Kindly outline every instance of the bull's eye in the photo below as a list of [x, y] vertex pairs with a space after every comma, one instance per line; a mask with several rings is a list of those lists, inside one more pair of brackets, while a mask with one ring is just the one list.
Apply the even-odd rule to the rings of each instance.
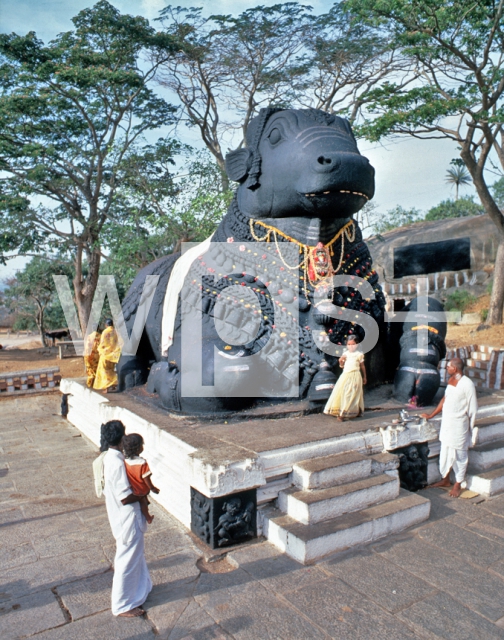
[[268, 137], [269, 140], [272, 145], [275, 145], [281, 141], [282, 137], [280, 130], [277, 128], [273, 128], [269, 134]]

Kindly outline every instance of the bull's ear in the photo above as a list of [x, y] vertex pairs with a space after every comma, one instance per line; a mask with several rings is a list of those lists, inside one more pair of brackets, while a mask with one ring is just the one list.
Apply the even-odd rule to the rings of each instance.
[[231, 152], [226, 155], [225, 162], [226, 172], [231, 180], [238, 182], [242, 181], [247, 175], [250, 168], [252, 153], [249, 148], [242, 148]]

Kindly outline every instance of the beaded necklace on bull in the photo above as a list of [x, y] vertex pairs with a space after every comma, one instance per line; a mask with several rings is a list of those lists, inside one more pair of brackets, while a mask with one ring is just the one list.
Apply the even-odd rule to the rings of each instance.
[[[285, 267], [292, 271], [302, 269], [303, 275], [303, 291], [308, 302], [308, 283], [314, 288], [325, 287], [333, 295], [332, 276], [339, 272], [343, 264], [345, 252], [345, 238], [352, 244], [355, 240], [355, 225], [352, 219], [325, 245], [321, 242], [314, 246], [306, 245], [289, 236], [278, 229], [259, 220], [249, 219], [250, 234], [256, 242], [271, 242], [271, 237], [273, 237], [278, 255]], [[278, 236], [298, 245], [302, 259], [298, 265], [289, 265], [282, 255], [278, 240]], [[341, 238], [338, 264], [335, 269], [331, 261], [334, 254], [334, 245]], [[267, 231], [262, 238], [255, 233], [254, 225], [259, 225]]]

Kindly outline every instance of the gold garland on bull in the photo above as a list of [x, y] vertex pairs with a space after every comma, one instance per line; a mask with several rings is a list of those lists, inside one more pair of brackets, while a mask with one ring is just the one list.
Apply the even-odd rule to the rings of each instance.
[[[249, 218], [250, 233], [256, 242], [271, 242], [272, 237], [275, 244], [277, 252], [284, 266], [292, 271], [302, 269], [303, 275], [303, 291], [308, 301], [308, 283], [315, 289], [327, 285], [331, 291], [333, 290], [332, 281], [332, 276], [339, 272], [343, 265], [345, 253], [345, 237], [350, 244], [355, 241], [356, 231], [354, 221], [351, 220], [339, 230], [331, 240], [325, 245], [321, 242], [314, 246], [304, 244], [276, 228], [262, 221]], [[296, 265], [289, 265], [282, 255], [278, 240], [278, 236], [297, 245], [302, 256], [300, 263]], [[338, 263], [337, 267], [333, 267], [332, 260], [334, 253], [334, 245], [341, 238]], [[255, 224], [260, 226], [267, 231], [263, 237], [259, 237], [255, 231]]]

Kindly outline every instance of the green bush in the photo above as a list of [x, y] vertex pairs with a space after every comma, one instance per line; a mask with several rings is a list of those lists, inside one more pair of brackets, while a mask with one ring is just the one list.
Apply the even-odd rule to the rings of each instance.
[[489, 309], [482, 309], [481, 312], [481, 318], [482, 322], [486, 322], [486, 321], [488, 317]]
[[480, 215], [484, 213], [484, 209], [481, 204], [475, 202], [473, 196], [465, 196], [455, 200], [445, 200], [429, 210], [425, 216], [425, 220], [429, 221], [442, 219], [464, 217], [469, 216]]
[[421, 213], [417, 208], [405, 209], [398, 204], [394, 209], [388, 210], [386, 214], [379, 216], [379, 220], [374, 225], [374, 229], [376, 233], [381, 234], [394, 229], [410, 225], [421, 220]]
[[448, 295], [445, 304], [445, 310], [450, 311], [460, 311], [461, 313], [465, 311], [465, 309], [478, 299], [467, 290], [457, 290]]

